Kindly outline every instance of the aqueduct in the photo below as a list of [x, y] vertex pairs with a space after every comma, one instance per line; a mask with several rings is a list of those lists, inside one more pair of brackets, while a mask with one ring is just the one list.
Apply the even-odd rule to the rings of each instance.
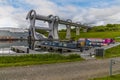
[[[69, 39], [70, 39], [71, 35], [71, 26], [77, 27], [76, 28], [76, 35], [79, 35], [80, 31], [80, 29], [82, 26], [80, 22], [75, 22], [77, 23], [71, 22], [73, 21], [69, 19], [65, 20], [60, 19], [58, 16], [48, 15], [50, 16], [45, 16], [36, 14], [36, 11], [34, 10], [30, 10], [28, 14], [27, 15], [26, 19], [29, 19], [30, 21], [30, 28], [29, 26], [30, 36], [31, 36], [33, 40], [39, 40], [39, 38], [37, 37], [35, 29], [39, 29], [48, 30], [49, 32], [48, 38], [57, 39], [59, 39], [58, 32], [58, 25], [61, 24], [66, 25], [67, 30], [66, 34], [66, 38]], [[46, 21], [48, 23], [49, 27], [47, 28], [39, 26], [36, 26], [36, 20]]]

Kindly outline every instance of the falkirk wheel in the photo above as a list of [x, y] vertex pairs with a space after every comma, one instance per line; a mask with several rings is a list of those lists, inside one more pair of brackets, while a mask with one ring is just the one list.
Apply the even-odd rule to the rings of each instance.
[[[38, 35], [37, 35], [35, 30], [37, 29], [41, 29], [49, 31], [48, 38], [54, 39], [57, 40], [59, 39], [58, 32], [58, 25], [61, 24], [66, 25], [67, 30], [66, 33], [66, 38], [69, 39], [71, 38], [71, 26], [77, 27], [76, 28], [76, 35], [79, 35], [80, 31], [80, 27], [84, 26], [82, 25], [78, 22], [77, 23], [71, 22], [73, 21], [69, 19], [65, 20], [60, 19], [58, 16], [48, 15], [50, 16], [45, 16], [36, 14], [36, 11], [34, 10], [30, 10], [28, 14], [27, 15], [26, 19], [29, 19], [30, 23], [29, 32], [32, 39], [33, 40], [40, 40], [44, 38], [45, 37], [38, 37]], [[39, 20], [47, 22], [49, 26], [48, 28], [43, 27], [39, 26], [36, 26], [36, 20]]]

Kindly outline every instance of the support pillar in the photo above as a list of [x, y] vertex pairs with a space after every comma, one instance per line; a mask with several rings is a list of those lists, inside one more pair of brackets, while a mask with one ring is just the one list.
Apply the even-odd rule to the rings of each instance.
[[[76, 35], [80, 35], [80, 31], [81, 27], [80, 26], [76, 26]], [[75, 22], [80, 25], [82, 24], [79, 22]]]
[[70, 25], [66, 25], [67, 30], [66, 35], [66, 39], [70, 39], [71, 37], [71, 26]]
[[58, 34], [58, 26], [59, 22], [58, 24], [59, 17], [55, 16], [51, 16], [49, 17], [53, 20], [50, 22], [48, 22], [49, 26], [49, 27], [51, 30], [49, 33], [48, 38], [51, 39], [59, 39]]
[[55, 16], [55, 20], [54, 27], [54, 39], [59, 39], [58, 32], [58, 26], [59, 22], [57, 21], [59, 21], [59, 17], [57, 16]]
[[[35, 10], [31, 10], [28, 14], [26, 18], [27, 19], [31, 20], [30, 21], [30, 27], [29, 27], [31, 35], [30, 33], [30, 35], [32, 40], [38, 40], [37, 36], [36, 35], [35, 28], [35, 24], [36, 14]], [[33, 16], [33, 17], [30, 16], [34, 15]]]
[[[66, 25], [67, 30], [66, 33], [66, 39], [70, 39], [71, 37], [71, 26], [70, 25]], [[66, 21], [71, 22], [73, 21], [69, 19]]]
[[85, 28], [84, 27], [83, 32], [87, 32], [87, 30], [89, 29]]
[[80, 35], [80, 27], [76, 27], [76, 35]]

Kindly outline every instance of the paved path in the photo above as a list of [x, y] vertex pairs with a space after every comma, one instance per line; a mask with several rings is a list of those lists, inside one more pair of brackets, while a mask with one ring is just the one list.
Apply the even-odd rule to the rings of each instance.
[[0, 68], [0, 80], [88, 80], [90, 78], [102, 76], [109, 75], [109, 59], [105, 59], [103, 60], [92, 60], [80, 62], [74, 62], [64, 63], [54, 64], [38, 65], [31, 66], [19, 67], [2, 68]]
[[95, 49], [99, 48], [103, 48], [105, 50], [116, 46], [120, 45], [120, 42], [116, 42], [116, 43], [105, 46], [94, 48], [92, 48], [88, 50], [84, 51], [81, 53], [80, 52], [81, 57], [87, 60], [91, 59], [95, 59], [96, 58], [89, 55], [91, 54], [95, 54]]
[[102, 48], [106, 49], [105, 50], [116, 46], [120, 45], [120, 42], [116, 42], [116, 43], [108, 45], [109, 46], [103, 46]]

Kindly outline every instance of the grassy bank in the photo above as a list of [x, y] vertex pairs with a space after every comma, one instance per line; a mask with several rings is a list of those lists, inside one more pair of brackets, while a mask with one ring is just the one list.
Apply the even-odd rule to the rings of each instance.
[[105, 52], [105, 56], [103, 57], [107, 58], [120, 57], [120, 45], [115, 47], [114, 47], [106, 50]]
[[120, 80], [120, 74], [118, 75], [111, 76], [100, 78], [90, 79], [93, 80]]
[[83, 60], [80, 56], [76, 54], [72, 54], [68, 56], [64, 56], [59, 54], [29, 54], [29, 55], [15, 56], [0, 56], [0, 67], [15, 66], [23, 66], [28, 65], [43, 64], [48, 64], [55, 63], [68, 62], [79, 61]]
[[[114, 38], [118, 41], [120, 41], [120, 38], [115, 38], [120, 36], [120, 31], [116, 32], [85, 32], [87, 33], [81, 32], [80, 35], [75, 36], [77, 35], [75, 33], [71, 33], [71, 35], [73, 38], [74, 36], [76, 40], [80, 38]], [[61, 39], [65, 39], [66, 33], [67, 32], [60, 32], [59, 35]]]

